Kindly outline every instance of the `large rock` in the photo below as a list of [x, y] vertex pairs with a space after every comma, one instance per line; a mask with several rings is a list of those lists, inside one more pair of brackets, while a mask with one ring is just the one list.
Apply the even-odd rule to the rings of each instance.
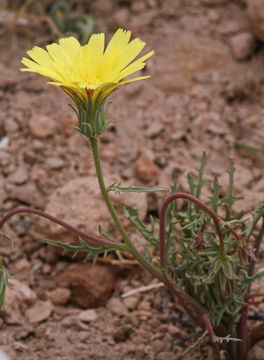
[[[107, 208], [104, 202], [95, 176], [80, 178], [68, 182], [62, 187], [56, 190], [49, 199], [45, 210], [51, 214], [89, 233], [98, 234], [99, 225], [104, 229], [113, 234], [118, 236], [114, 230], [114, 225]], [[147, 212], [147, 202], [145, 193], [121, 193], [120, 195], [110, 192], [109, 194], [119, 214], [123, 214], [123, 207], [125, 203], [136, 207], [139, 209], [139, 215], [143, 220]], [[74, 244], [79, 244], [77, 235], [68, 230], [46, 220], [40, 220], [42, 231], [47, 237], [56, 240], [65, 241]], [[106, 180], [107, 185], [111, 185], [116, 180], [112, 177], [107, 177]], [[128, 227], [128, 220], [123, 218], [125, 227]]]
[[115, 269], [110, 266], [106, 266], [98, 264], [93, 265], [89, 263], [84, 263], [80, 264], [73, 264], [66, 271], [59, 275], [57, 281], [59, 286], [67, 287], [71, 292], [71, 296], [70, 300], [83, 308], [92, 308], [104, 305], [106, 301], [110, 296], [115, 286], [117, 279]]
[[249, 0], [248, 3], [248, 7], [247, 9], [248, 15], [252, 29], [255, 35], [259, 40], [264, 41], [264, 1], [262, 0]]

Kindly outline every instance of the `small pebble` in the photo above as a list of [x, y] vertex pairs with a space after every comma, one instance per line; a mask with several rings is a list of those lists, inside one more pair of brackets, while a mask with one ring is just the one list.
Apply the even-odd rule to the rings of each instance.
[[84, 322], [91, 322], [97, 320], [98, 316], [95, 310], [94, 309], [90, 309], [88, 310], [82, 311], [78, 316], [79, 319]]
[[53, 170], [59, 170], [63, 168], [65, 163], [64, 162], [62, 159], [53, 157], [52, 158], [48, 158], [46, 163], [49, 168]]

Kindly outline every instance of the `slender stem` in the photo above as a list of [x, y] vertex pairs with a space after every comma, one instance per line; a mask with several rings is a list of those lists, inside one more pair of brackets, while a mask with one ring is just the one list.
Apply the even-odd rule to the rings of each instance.
[[176, 297], [181, 301], [183, 307], [194, 323], [201, 327], [204, 325], [202, 317], [205, 314], [209, 314], [207, 309], [205, 308], [187, 293], [178, 286], [175, 282], [173, 283], [171, 282], [164, 269], [163, 271], [163, 281], [164, 283], [172, 294], [177, 296]]
[[110, 198], [107, 191], [104, 181], [101, 165], [98, 144], [98, 140], [96, 136], [89, 138], [91, 144], [93, 155], [96, 172], [101, 193], [106, 204], [110, 214], [116, 226], [124, 241], [129, 248], [129, 250], [142, 266], [147, 269], [160, 280], [163, 280], [162, 271], [156, 267], [152, 264], [147, 261], [138, 251], [134, 245], [131, 241], [124, 228], [114, 208]]
[[239, 344], [239, 359], [244, 360], [246, 359], [247, 354], [249, 347], [249, 340], [247, 323], [248, 307], [248, 305], [243, 305], [241, 311], [241, 315], [238, 326], [239, 336], [241, 340], [241, 341]]
[[223, 358], [220, 351], [219, 345], [214, 339], [215, 335], [214, 332], [213, 327], [208, 314], [204, 314], [203, 316], [203, 320], [206, 328], [208, 331], [209, 336], [214, 348], [216, 355], [216, 359], [218, 360], [222, 360]]
[[80, 230], [72, 225], [66, 222], [61, 220], [56, 217], [49, 214], [40, 210], [39, 210], [33, 208], [25, 207], [23, 208], [18, 208], [11, 211], [6, 214], [0, 221], [0, 229], [5, 223], [8, 219], [14, 215], [21, 213], [29, 213], [37, 215], [48, 219], [53, 222], [58, 224], [81, 236], [86, 238], [89, 239], [91, 246], [99, 247], [99, 246], [103, 245], [114, 246], [122, 248], [124, 244], [112, 242], [105, 239], [95, 235], [87, 233], [84, 231]]

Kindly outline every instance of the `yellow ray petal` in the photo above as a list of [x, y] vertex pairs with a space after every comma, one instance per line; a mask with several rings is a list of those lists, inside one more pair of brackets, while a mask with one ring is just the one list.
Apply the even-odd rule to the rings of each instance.
[[22, 68], [21, 71], [30, 71], [38, 73], [44, 76], [53, 80], [54, 79], [57, 81], [63, 81], [63, 78], [57, 73], [49, 69], [42, 66], [27, 58], [23, 58], [21, 62], [26, 66], [29, 68]]
[[88, 69], [90, 74], [91, 78], [98, 77], [100, 69], [101, 69], [101, 64], [103, 56], [104, 50], [104, 44], [105, 38], [104, 33], [99, 33], [101, 34], [93, 34], [90, 38], [89, 42], [86, 46], [86, 50], [89, 54], [89, 60], [90, 58], [89, 64], [90, 68]]
[[121, 85], [128, 83], [139, 80], [146, 79], [152, 77], [149, 75], [145, 75], [147, 76], [141, 76], [128, 79], [125, 80], [119, 83], [119, 84], [123, 84]]
[[120, 53], [123, 49], [128, 43], [130, 39], [131, 33], [131, 31], [126, 31], [122, 29], [118, 29], [115, 34], [114, 34], [107, 47], [103, 57], [102, 64], [102, 69], [101, 76], [102, 78], [107, 77], [112, 68], [113, 64], [118, 57]]
[[46, 46], [47, 50], [49, 54], [53, 59], [53, 60], [61, 65], [66, 65], [64, 66], [71, 67], [72, 65], [72, 60], [71, 58], [61, 46], [55, 43], [53, 43], [51, 44]]
[[145, 42], [144, 42], [138, 38], [136, 39], [135, 39], [131, 42], [125, 47], [123, 49], [120, 53], [119, 57], [117, 58], [115, 63], [113, 67], [113, 71], [118, 72], [122, 70], [125, 67], [133, 60], [137, 57], [137, 55], [141, 52], [145, 45]]
[[52, 68], [53, 67], [52, 64], [53, 61], [48, 52], [41, 48], [37, 46], [34, 46], [32, 50], [27, 51], [27, 54], [37, 63], [43, 66], [48, 68]]
[[154, 52], [153, 50], [151, 51], [140, 58], [129, 65], [123, 70], [117, 74], [117, 76], [112, 80], [117, 81], [119, 81], [125, 77], [135, 72], [144, 68], [146, 63], [142, 62], [154, 54]]
[[61, 38], [59, 41], [60, 46], [64, 51], [66, 53], [70, 56], [72, 60], [73, 60], [79, 56], [80, 54], [81, 46], [79, 42], [75, 37], [71, 36], [66, 38]]
[[131, 31], [127, 31], [120, 28], [115, 32], [106, 49], [104, 56], [106, 63], [108, 59], [108, 57], [111, 57], [116, 54], [116, 51], [121, 49], [125, 47], [128, 43], [130, 39], [131, 35]]

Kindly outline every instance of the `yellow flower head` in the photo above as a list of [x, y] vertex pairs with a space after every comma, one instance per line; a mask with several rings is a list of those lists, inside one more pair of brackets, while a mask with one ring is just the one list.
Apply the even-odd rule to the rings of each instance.
[[135, 59], [145, 46], [145, 42], [137, 38], [130, 42], [131, 31], [126, 31], [122, 29], [118, 29], [110, 41], [105, 50], [105, 38], [104, 33], [93, 34], [87, 44], [83, 46], [73, 37], [63, 38], [59, 40], [59, 44], [55, 43], [46, 46], [47, 51], [37, 46], [27, 52], [32, 60], [24, 57], [21, 62], [27, 67], [20, 70], [23, 71], [29, 71], [38, 73], [50, 79], [50, 84], [59, 86], [77, 101], [78, 99], [86, 103], [90, 94], [94, 102], [99, 96], [101, 101], [104, 99], [115, 89], [129, 82], [147, 78], [150, 76], [141, 76], [122, 80], [127, 76], [139, 70], [144, 68], [146, 59], [153, 55], [155, 51], [151, 51], [136, 60]]

